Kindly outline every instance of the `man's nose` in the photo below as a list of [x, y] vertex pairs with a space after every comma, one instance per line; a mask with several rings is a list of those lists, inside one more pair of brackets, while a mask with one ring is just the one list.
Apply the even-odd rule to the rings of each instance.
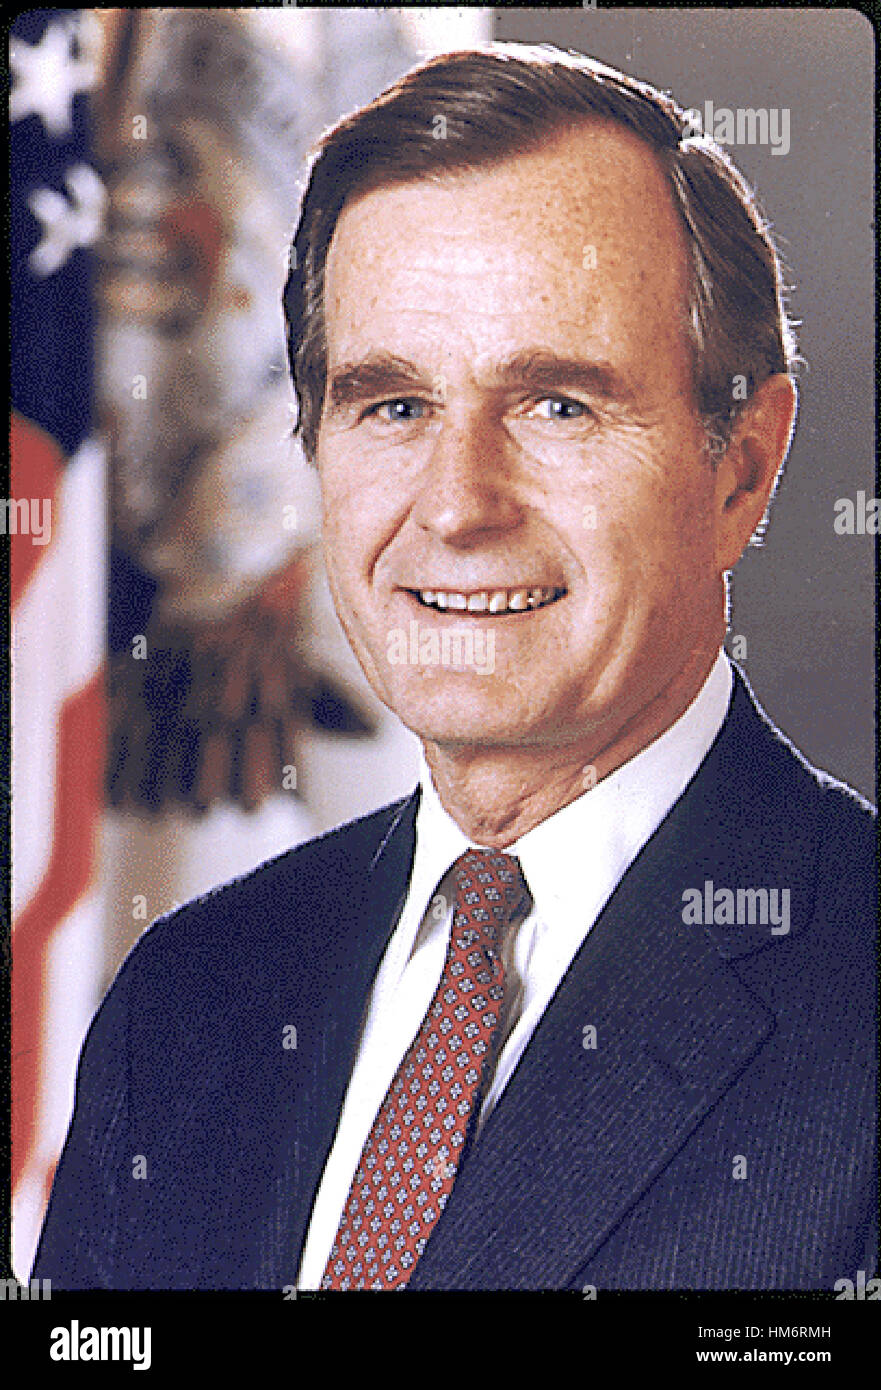
[[446, 418], [439, 421], [432, 451], [426, 459], [413, 512], [415, 522], [447, 544], [465, 546], [479, 544], [487, 535], [512, 530], [522, 520], [522, 508], [514, 494], [511, 473], [510, 442], [506, 441], [501, 426], [475, 412], [454, 419]]

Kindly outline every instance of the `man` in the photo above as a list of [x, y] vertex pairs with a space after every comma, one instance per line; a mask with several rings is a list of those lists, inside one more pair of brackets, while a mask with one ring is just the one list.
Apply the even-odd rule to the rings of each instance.
[[667, 97], [583, 58], [500, 46], [430, 61], [323, 138], [305, 197], [285, 300], [304, 447], [321, 475], [327, 569], [340, 620], [374, 690], [423, 741], [425, 772], [414, 796], [296, 849], [154, 924], [124, 964], [83, 1049], [77, 1104], [33, 1272], [62, 1288], [824, 1289], [873, 1266], [872, 815], [854, 792], [808, 766], [767, 720], [723, 654], [728, 574], [763, 521], [789, 445], [795, 412], [794, 353], [776, 253], [742, 178]]

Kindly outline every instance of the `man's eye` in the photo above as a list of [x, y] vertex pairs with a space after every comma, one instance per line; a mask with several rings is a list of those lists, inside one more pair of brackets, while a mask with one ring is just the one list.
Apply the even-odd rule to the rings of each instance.
[[589, 413], [588, 407], [577, 401], [563, 397], [547, 397], [537, 402], [534, 408], [533, 413], [544, 419], [555, 421], [568, 421], [586, 417]]
[[415, 398], [396, 398], [381, 402], [373, 406], [366, 412], [366, 416], [375, 416], [389, 423], [407, 423], [424, 418], [428, 408], [426, 402]]

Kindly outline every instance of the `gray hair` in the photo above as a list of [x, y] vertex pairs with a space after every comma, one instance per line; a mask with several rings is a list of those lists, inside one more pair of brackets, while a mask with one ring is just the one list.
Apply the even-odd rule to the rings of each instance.
[[[664, 92], [589, 58], [542, 45], [492, 44], [483, 48], [443, 54], [418, 65], [367, 105], [344, 118], [322, 136], [314, 155], [293, 245], [284, 296], [288, 357], [298, 404], [297, 428], [307, 457], [314, 458], [326, 386], [327, 359], [324, 316], [325, 265], [331, 240], [343, 207], [356, 196], [381, 187], [428, 178], [439, 173], [485, 167], [537, 146], [577, 121], [598, 117], [615, 122], [640, 137], [653, 151], [666, 176], [690, 252], [690, 287], [685, 312], [697, 407], [712, 461], [724, 452], [737, 415], [765, 378], [782, 372], [794, 379], [798, 356], [793, 323], [788, 316], [782, 259], [753, 191], [724, 151], [706, 135], [694, 134], [686, 111]], [[735, 399], [734, 378], [746, 379]]]

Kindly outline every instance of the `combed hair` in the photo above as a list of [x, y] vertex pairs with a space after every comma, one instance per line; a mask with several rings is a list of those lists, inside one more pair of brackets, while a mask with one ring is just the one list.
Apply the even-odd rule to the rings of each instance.
[[[587, 57], [543, 45], [490, 44], [485, 47], [443, 54], [418, 65], [367, 105], [346, 116], [323, 135], [314, 152], [293, 244], [284, 296], [288, 357], [298, 405], [297, 429], [307, 457], [313, 460], [326, 387], [327, 359], [324, 314], [325, 267], [330, 243], [343, 207], [356, 197], [378, 188], [486, 167], [540, 146], [574, 124], [592, 118], [607, 119], [634, 133], [652, 149], [666, 176], [690, 249], [690, 287], [684, 311], [692, 358], [695, 399], [712, 459], [722, 454], [737, 415], [762, 381], [777, 372], [794, 376], [798, 358], [793, 324], [788, 316], [782, 259], [754, 193], [725, 152], [704, 134], [694, 135], [686, 111], [665, 93]], [[746, 378], [745, 398], [733, 400], [733, 377]]]

